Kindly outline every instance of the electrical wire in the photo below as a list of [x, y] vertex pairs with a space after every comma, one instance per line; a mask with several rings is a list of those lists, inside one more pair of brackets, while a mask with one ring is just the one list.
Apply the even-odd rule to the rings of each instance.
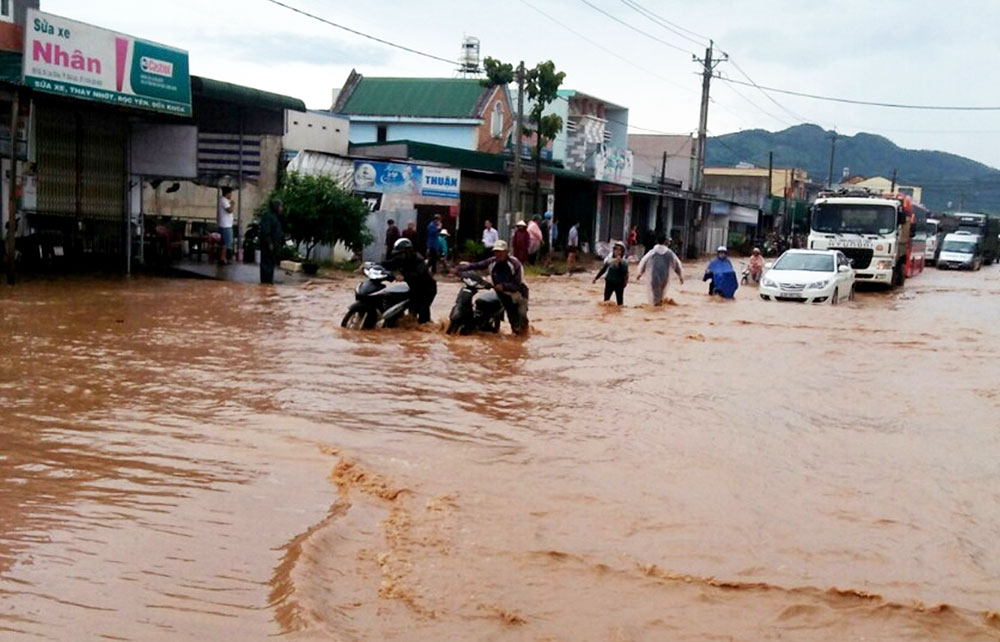
[[394, 48], [434, 60], [447, 63], [453, 66], [457, 66], [457, 61], [448, 59], [405, 46], [356, 30], [334, 22], [285, 3], [278, 0], [264, 0], [266, 1], [307, 17], [348, 32]]
[[579, 1], [614, 21], [632, 30], [672, 49], [695, 56], [695, 53], [682, 47], [653, 35], [634, 26], [599, 7], [588, 0], [581, 0]]
[[970, 106], [948, 105], [920, 105], [897, 103], [891, 103], [844, 98], [807, 93], [766, 86], [716, 75], [715, 77], [725, 82], [747, 86], [778, 93], [819, 100], [842, 103], [886, 108], [916, 110], [939, 111], [1000, 111], [1000, 106]]
[[551, 21], [565, 30], [573, 34], [587, 42], [593, 46], [619, 59], [644, 73], [648, 74], [676, 87], [682, 91], [691, 94], [695, 93], [689, 88], [654, 71], [637, 64], [632, 60], [605, 46], [563, 23], [551, 15], [535, 6], [526, 0], [520, 0], [523, 4]]
[[[625, 4], [634, 10], [645, 16], [665, 29], [700, 46], [704, 46], [710, 43], [712, 39], [708, 37], [687, 29], [680, 25], [658, 15], [633, 0], [620, 0]], [[680, 32], [685, 32], [700, 40], [700, 42], [688, 36]]]

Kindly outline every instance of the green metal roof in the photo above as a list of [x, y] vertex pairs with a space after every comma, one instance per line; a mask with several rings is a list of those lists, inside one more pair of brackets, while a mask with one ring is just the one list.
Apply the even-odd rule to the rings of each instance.
[[22, 53], [9, 51], [0, 51], [0, 82], [4, 82], [18, 85], [22, 84]]
[[417, 161], [425, 161], [445, 164], [455, 168], [503, 174], [508, 157], [501, 155], [462, 149], [427, 143], [404, 140], [381, 143], [363, 143], [351, 145], [352, 153], [357, 148], [368, 148], [390, 146], [406, 145], [408, 160]]
[[282, 110], [286, 109], [305, 112], [306, 107], [303, 101], [299, 99], [231, 83], [195, 76], [191, 76], [192, 93], [196, 96], [208, 99], [234, 103], [263, 109]]
[[473, 118], [477, 116], [476, 109], [485, 88], [478, 79], [418, 78], [380, 78], [362, 77], [339, 113], [350, 115], [455, 118]]

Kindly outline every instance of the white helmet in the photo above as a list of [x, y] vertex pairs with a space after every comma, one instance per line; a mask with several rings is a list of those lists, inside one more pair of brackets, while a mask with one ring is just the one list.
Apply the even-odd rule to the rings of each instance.
[[412, 242], [407, 238], [401, 238], [396, 240], [393, 246], [393, 251], [400, 251], [413, 248]]
[[723, 245], [724, 246], [719, 246], [717, 249], [717, 253], [728, 253], [728, 251], [727, 247]]

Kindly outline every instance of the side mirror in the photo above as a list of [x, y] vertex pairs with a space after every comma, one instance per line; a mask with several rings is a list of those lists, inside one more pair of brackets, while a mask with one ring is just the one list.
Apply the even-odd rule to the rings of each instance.
[[839, 272], [842, 273], [847, 273], [851, 271], [852, 269], [850, 266], [846, 265], [842, 265], [840, 266], [839, 267]]
[[774, 263], [772, 262], [766, 262], [764, 266], [766, 269], [770, 269], [773, 267]]

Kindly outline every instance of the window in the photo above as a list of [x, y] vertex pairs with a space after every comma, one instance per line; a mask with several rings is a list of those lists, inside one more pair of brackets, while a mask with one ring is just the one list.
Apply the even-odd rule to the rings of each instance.
[[13, 22], [14, 18], [13, 13], [13, 0], [0, 0], [0, 21]]
[[379, 125], [377, 128], [377, 142], [381, 143], [386, 142], [388, 138], [387, 133], [387, 125]]
[[501, 102], [497, 101], [494, 106], [491, 118], [491, 133], [494, 138], [499, 138], [502, 136], [504, 129], [504, 120], [503, 107]]

